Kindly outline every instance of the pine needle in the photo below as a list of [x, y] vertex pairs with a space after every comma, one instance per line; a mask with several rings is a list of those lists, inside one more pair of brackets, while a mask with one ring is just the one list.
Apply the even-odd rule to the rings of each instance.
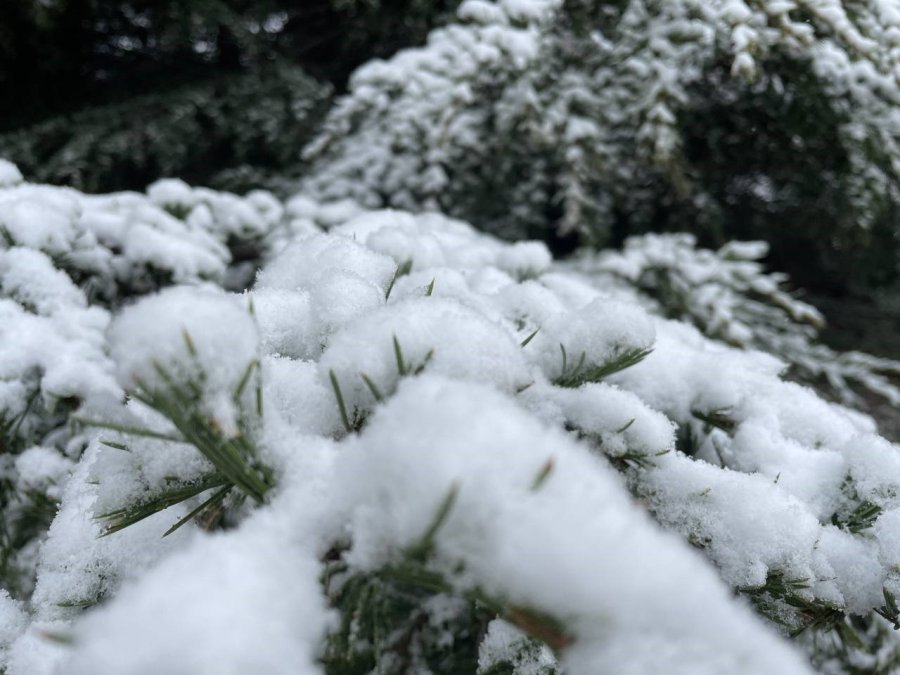
[[538, 328], [525, 338], [520, 344], [522, 348], [526, 347], [534, 338], [539, 332], [541, 328]]
[[214, 474], [198, 481], [169, 488], [142, 502], [94, 516], [98, 520], [107, 521], [101, 536], [107, 536], [126, 528], [174, 505], [182, 502], [215, 487], [227, 486], [230, 490], [232, 486], [222, 475]]
[[87, 418], [75, 415], [69, 418], [72, 421], [87, 426], [107, 429], [127, 435], [131, 435], [156, 439], [179, 443], [185, 443], [184, 439], [174, 435], [162, 432], [155, 431], [141, 427], [120, 424], [112, 422]]
[[345, 403], [337, 377], [334, 371], [330, 369], [329, 373], [329, 377], [339, 410], [342, 421], [348, 433], [352, 433], [354, 430], [353, 426], [350, 421]]
[[395, 334], [392, 338], [394, 351], [398, 372], [401, 377], [407, 374], [407, 369], [399, 342]]
[[165, 537], [173, 533], [195, 517], [212, 507], [217, 505], [222, 502], [234, 486], [229, 483], [217, 491], [208, 499], [203, 502], [178, 521], [165, 532], [161, 537]]
[[390, 295], [396, 282], [400, 277], [408, 275], [412, 271], [413, 259], [408, 259], [398, 266], [390, 282], [385, 294], [385, 300], [389, 299]]
[[451, 486], [446, 495], [440, 504], [430, 525], [418, 542], [408, 549], [407, 556], [412, 559], [423, 561], [428, 557], [433, 549], [435, 538], [440, 529], [444, 524], [457, 500], [460, 488], [459, 484], [454, 482]]
[[531, 491], [534, 492], [538, 491], [544, 484], [551, 474], [555, 465], [554, 460], [551, 456], [543, 465], [533, 481], [531, 487]]

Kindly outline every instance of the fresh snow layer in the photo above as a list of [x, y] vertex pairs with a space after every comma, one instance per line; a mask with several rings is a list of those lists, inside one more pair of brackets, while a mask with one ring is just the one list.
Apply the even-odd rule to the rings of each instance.
[[[427, 530], [442, 499], [455, 484], [459, 498], [436, 539], [437, 555], [448, 570], [464, 565], [457, 586], [477, 588], [525, 606], [534, 606], [565, 619], [576, 641], [566, 652], [562, 663], [573, 675], [603, 672], [753, 673], [804, 672], [802, 660], [768, 631], [750, 621], [749, 611], [734, 604], [714, 573], [672, 536], [663, 534], [631, 502], [611, 469], [556, 430], [543, 425], [495, 389], [425, 375], [404, 385], [339, 460], [338, 479], [345, 487], [337, 493], [352, 508], [353, 564], [372, 569], [388, 561], [393, 551], [410, 545]], [[534, 491], [532, 482], [549, 460], [553, 469], [543, 486]]]
[[202, 381], [202, 405], [221, 427], [232, 431], [236, 425], [237, 412], [234, 408], [233, 396], [244, 376], [257, 358], [259, 335], [250, 310], [234, 297], [214, 288], [175, 287], [145, 298], [123, 310], [110, 329], [110, 350], [117, 363], [117, 376], [123, 388], [138, 387], [151, 392], [165, 390], [172, 379], [183, 382], [191, 380]]

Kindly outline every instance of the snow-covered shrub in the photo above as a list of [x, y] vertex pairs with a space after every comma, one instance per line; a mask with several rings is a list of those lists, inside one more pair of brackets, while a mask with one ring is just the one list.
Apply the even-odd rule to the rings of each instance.
[[[238, 296], [191, 277], [192, 286], [156, 291], [124, 308], [98, 309], [51, 260], [55, 239], [34, 227], [34, 240], [2, 250], [3, 299], [18, 322], [38, 318], [42, 335], [59, 335], [59, 346], [35, 353], [38, 373], [49, 379], [73, 357], [89, 368], [61, 374], [40, 391], [84, 401], [60, 434], [13, 456], [11, 496], [42, 490], [59, 506], [45, 542], [25, 547], [22, 561], [37, 568], [35, 591], [0, 595], [0, 666], [7, 674], [270, 673], [809, 673], [891, 672], [900, 662], [897, 596], [900, 591], [900, 449], [876, 435], [873, 421], [780, 377], [784, 362], [758, 350], [748, 334], [732, 331], [732, 344], [708, 336], [716, 301], [706, 299], [688, 323], [653, 315], [662, 308], [636, 296], [652, 245], [636, 243], [620, 256], [561, 265], [537, 242], [504, 243], [442, 215], [365, 210], [354, 204], [323, 205], [298, 197], [281, 209], [271, 256], [252, 289]], [[722, 314], [753, 284], [777, 294], [777, 279], [760, 275], [752, 248], [705, 254], [683, 242], [658, 246], [694, 260], [692, 283], [720, 274]], [[190, 222], [205, 192], [165, 182], [149, 196]], [[43, 201], [90, 198], [42, 188]], [[3, 339], [4, 348], [22, 348], [17, 339]], [[22, 285], [23, 269], [40, 284]], [[238, 200], [223, 211], [240, 213]]]
[[272, 195], [259, 191], [242, 198], [169, 180], [153, 183], [146, 195], [131, 193], [91, 196], [69, 189], [21, 183], [22, 176], [12, 164], [0, 160], [0, 583], [18, 597], [28, 596], [33, 580], [36, 548], [57, 508], [65, 478], [87, 443], [83, 434], [73, 432], [68, 423], [73, 411], [123, 396], [115, 379], [106, 334], [110, 321], [109, 310], [131, 298], [174, 283], [214, 282], [241, 289], [252, 277], [272, 233], [281, 226], [284, 208]]
[[305, 151], [314, 164], [304, 190], [328, 199], [352, 198], [367, 206], [441, 210], [506, 238], [549, 237], [576, 230], [588, 241], [599, 245], [640, 231], [666, 229], [701, 233], [707, 242], [762, 238], [771, 241], [778, 266], [791, 272], [802, 285], [825, 287], [853, 282], [882, 283], [896, 275], [897, 246], [894, 231], [900, 161], [900, 118], [897, 114], [900, 15], [892, 2], [745, 0], [631, 0], [613, 3], [588, 0], [467, 1], [460, 6], [458, 23], [433, 31], [425, 47], [403, 51], [387, 62], [373, 61], [354, 73], [349, 94], [335, 105], [320, 136]]
[[817, 309], [783, 290], [785, 275], [766, 273], [760, 261], [767, 254], [768, 246], [765, 242], [731, 242], [716, 252], [697, 248], [695, 238], [687, 234], [673, 235], [645, 235], [627, 240], [623, 250], [583, 255], [574, 266], [584, 273], [606, 275], [623, 281], [640, 291], [651, 309], [667, 317], [690, 322], [708, 336], [741, 348], [765, 351], [785, 361], [791, 377], [823, 388], [834, 398], [848, 404], [863, 404], [857, 392], [865, 391], [883, 398], [892, 405], [900, 405], [900, 389], [897, 385], [900, 363], [858, 352], [838, 352], [819, 342], [818, 335], [825, 319]]

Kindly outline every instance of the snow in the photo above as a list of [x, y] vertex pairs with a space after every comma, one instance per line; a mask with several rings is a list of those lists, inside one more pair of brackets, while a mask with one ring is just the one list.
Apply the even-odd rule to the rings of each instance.
[[289, 290], [308, 289], [316, 284], [319, 278], [335, 270], [352, 273], [385, 291], [394, 273], [397, 265], [389, 258], [372, 251], [349, 238], [314, 234], [298, 239], [276, 257], [259, 276], [257, 287], [262, 288], [277, 288]]
[[232, 399], [237, 387], [257, 356], [259, 337], [256, 325], [247, 307], [234, 297], [212, 288], [175, 287], [145, 298], [123, 310], [110, 328], [110, 351], [117, 364], [117, 378], [124, 388], [140, 387], [150, 392], [163, 391], [172, 386], [170, 379], [182, 383], [194, 381], [202, 383], [202, 404], [225, 430], [234, 429], [237, 415]]
[[498, 663], [507, 662], [513, 663], [517, 673], [524, 675], [543, 675], [548, 669], [556, 666], [557, 662], [550, 649], [543, 645], [537, 649], [529, 649], [526, 641], [527, 636], [507, 622], [501, 619], [494, 619], [488, 626], [487, 633], [480, 646], [479, 653], [479, 673], [487, 672]]
[[[147, 675], [161, 671], [175, 675], [203, 673], [240, 674], [251, 672], [291, 675], [319, 673], [314, 645], [323, 635], [327, 619], [318, 587], [318, 561], [285, 545], [279, 536], [261, 527], [232, 536], [195, 540], [191, 545], [145, 575], [140, 582], [126, 586], [108, 608], [85, 619], [76, 636], [77, 646], [61, 671], [73, 675]], [[110, 648], [109, 634], [121, 635], [114, 648]], [[203, 636], [202, 646], [197, 643], [198, 636]], [[248, 623], [247, 616], [257, 617]]]
[[11, 598], [6, 590], [0, 588], [0, 658], [2, 658], [6, 651], [13, 642], [25, 628], [27, 624], [27, 617], [20, 604]]
[[[458, 497], [434, 544], [443, 569], [464, 568], [458, 585], [478, 588], [523, 606], [532, 606], [568, 619], [576, 640], [562, 661], [574, 675], [620, 669], [623, 644], [630, 645], [628, 663], [633, 672], [657, 672], [677, 666], [678, 672], [806, 672], [801, 660], [766, 631], [754, 626], [745, 610], [733, 604], [711, 570], [704, 567], [670, 535], [663, 535], [627, 498], [608, 468], [555, 430], [539, 424], [509, 400], [484, 386], [453, 382], [431, 375], [403, 383], [394, 398], [376, 413], [367, 429], [340, 457], [336, 473], [345, 486], [339, 498], [352, 504], [353, 564], [370, 569], [384, 563], [392, 551], [411, 545], [427, 530], [444, 494], [457, 485]], [[554, 462], [552, 472], [542, 488], [532, 490], [533, 481], [549, 458]], [[648, 652], [634, 648], [647, 639], [660, 648]], [[696, 597], [704, 597], [703, 612], [694, 611]]]
[[295, 358], [312, 358], [320, 352], [321, 330], [317, 318], [314, 314], [310, 293], [306, 291], [296, 291], [280, 289], [257, 288], [250, 295], [260, 334], [262, 347], [268, 353]]
[[[109, 313], [98, 307], [88, 307], [84, 295], [64, 273], [55, 269], [50, 259], [40, 251], [15, 247], [0, 251], [0, 376], [5, 384], [26, 381], [38, 377], [44, 404], [51, 407], [54, 401], [71, 397], [82, 399], [117, 394], [118, 389], [111, 375], [112, 365], [105, 352], [105, 331], [109, 321]], [[0, 413], [7, 409], [14, 416], [22, 412], [12, 401], [6, 402], [0, 396]]]
[[15, 458], [15, 466], [19, 490], [41, 490], [53, 498], [60, 499], [59, 489], [65, 482], [73, 467], [72, 461], [61, 455], [54, 449], [40, 446], [34, 446], [25, 450]]
[[[113, 449], [93, 443], [75, 469], [63, 492], [60, 509], [42, 546], [38, 572], [38, 581], [32, 601], [35, 618], [42, 621], [72, 619], [81, 611], [64, 605], [95, 602], [114, 592], [121, 580], [139, 576], [159, 560], [183, 545], [188, 533], [179, 531], [162, 541], [159, 535], [184, 512], [180, 506], [175, 507], [175, 513], [168, 512], [151, 517], [121, 532], [121, 537], [99, 537], [102, 525], [94, 519], [98, 490], [104, 489], [92, 480], [94, 464], [102, 453]], [[104, 477], [104, 483], [112, 483], [121, 476], [114, 473]]]
[[21, 172], [16, 165], [6, 159], [0, 158], [0, 187], [7, 187], [15, 185], [23, 181], [23, 177]]

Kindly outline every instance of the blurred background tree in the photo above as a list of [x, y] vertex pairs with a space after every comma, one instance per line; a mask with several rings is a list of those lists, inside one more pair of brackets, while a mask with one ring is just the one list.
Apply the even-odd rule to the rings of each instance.
[[388, 56], [404, 46], [422, 42], [431, 27], [451, 14], [457, 0], [134, 0], [125, 2], [105, 0], [8, 0], [0, 4], [0, 90], [14, 93], [0, 99], [0, 154], [17, 163], [29, 179], [95, 192], [142, 188], [161, 175], [179, 176], [194, 182], [238, 190], [277, 185], [280, 176], [299, 170], [299, 152], [326, 109], [333, 92], [342, 91], [353, 68], [372, 58]]

